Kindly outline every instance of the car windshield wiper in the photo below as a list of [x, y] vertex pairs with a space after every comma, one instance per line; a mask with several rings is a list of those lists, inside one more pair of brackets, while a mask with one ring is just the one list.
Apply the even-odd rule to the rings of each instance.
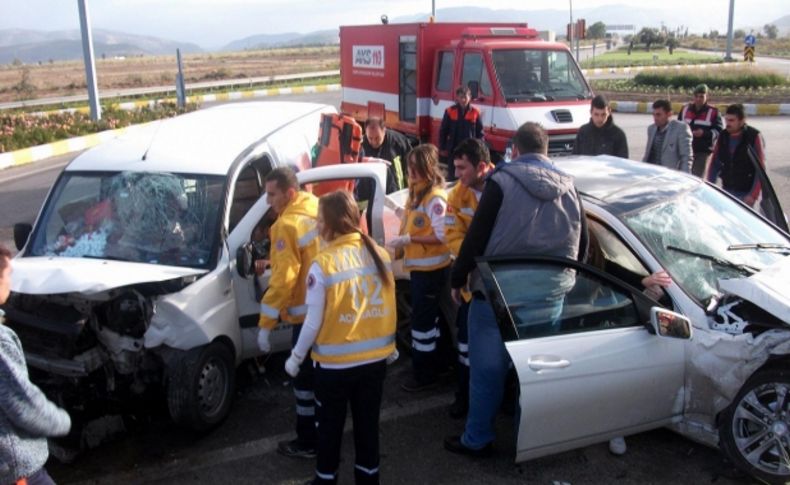
[[85, 254], [86, 255], [82, 255], [83, 258], [94, 259], [111, 260], [115, 261], [130, 262], [131, 260], [126, 258], [115, 256], [106, 256], [108, 255], [101, 256]]
[[750, 275], [757, 273], [759, 269], [749, 265], [732, 262], [709, 254], [701, 253], [678, 247], [670, 245], [667, 245], [666, 249], [697, 257], [716, 263], [717, 265], [733, 269]]
[[790, 254], [790, 246], [785, 244], [775, 243], [746, 243], [744, 244], [734, 244], [727, 247], [727, 251], [736, 251], [740, 250], [753, 249], [761, 251], [774, 251], [779, 252], [785, 254]]

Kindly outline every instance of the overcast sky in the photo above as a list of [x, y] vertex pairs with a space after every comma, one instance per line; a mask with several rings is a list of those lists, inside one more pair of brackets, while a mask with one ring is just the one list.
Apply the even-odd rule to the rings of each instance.
[[[266, 33], [305, 32], [334, 28], [342, 24], [376, 23], [383, 12], [393, 18], [402, 15], [430, 13], [431, 0], [358, 0], [354, 1], [320, 0], [88, 0], [93, 27], [195, 43], [207, 48], [213, 48], [247, 36]], [[79, 29], [77, 0], [0, 0], [0, 29], [17, 28], [43, 30]], [[691, 19], [695, 17], [699, 29], [726, 30], [729, 0], [662, 0], [658, 2], [639, 0], [573, 0], [573, 10], [616, 4], [678, 12], [690, 6], [688, 25], [696, 25]], [[790, 13], [788, 0], [736, 0], [736, 26], [762, 25]], [[470, 5], [501, 9], [567, 9], [567, 0], [490, 0], [486, 2], [460, 0], [454, 1], [436, 0], [436, 9]]]

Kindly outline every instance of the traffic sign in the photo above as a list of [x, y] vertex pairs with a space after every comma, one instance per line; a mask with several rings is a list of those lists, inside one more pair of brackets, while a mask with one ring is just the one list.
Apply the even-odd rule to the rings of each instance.
[[754, 62], [754, 54], [755, 50], [754, 46], [745, 46], [744, 51], [744, 61], [753, 62]]
[[749, 34], [745, 36], [744, 42], [746, 46], [753, 47], [756, 45], [756, 38], [753, 34]]

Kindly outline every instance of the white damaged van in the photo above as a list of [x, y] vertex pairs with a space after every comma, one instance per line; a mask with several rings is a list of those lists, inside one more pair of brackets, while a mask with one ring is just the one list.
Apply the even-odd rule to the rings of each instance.
[[[35, 224], [16, 224], [14, 238], [20, 251], [15, 259], [11, 299], [6, 306], [6, 323], [20, 335], [33, 380], [72, 413], [89, 417], [106, 413], [139, 395], [161, 391], [175, 422], [200, 430], [215, 426], [228, 414], [234, 391], [235, 366], [259, 353], [256, 340], [260, 293], [266, 289], [270, 270], [257, 278], [248, 275], [248, 252], [255, 228], [267, 213], [264, 180], [269, 171], [278, 166], [294, 166], [303, 185], [331, 179], [371, 179], [375, 188], [368, 197], [367, 226], [371, 235], [383, 244], [382, 213], [386, 167], [380, 163], [310, 168], [310, 152], [317, 138], [321, 114], [336, 112], [332, 106], [306, 103], [260, 102], [222, 105], [144, 126], [77, 156], [64, 170], [49, 193]], [[280, 327], [271, 336], [274, 351], [289, 349], [291, 332]]]

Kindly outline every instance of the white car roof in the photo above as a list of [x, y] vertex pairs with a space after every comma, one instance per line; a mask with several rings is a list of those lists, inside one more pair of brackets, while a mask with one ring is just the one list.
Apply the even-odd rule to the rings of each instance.
[[[238, 156], [250, 147], [257, 144], [271, 134], [293, 121], [316, 112], [335, 112], [334, 107], [324, 104], [293, 102], [247, 102], [222, 105], [131, 128], [127, 132], [84, 153], [73, 160], [65, 170], [70, 171], [143, 171], [210, 174], [225, 175]], [[316, 139], [320, 126], [316, 126]]]

